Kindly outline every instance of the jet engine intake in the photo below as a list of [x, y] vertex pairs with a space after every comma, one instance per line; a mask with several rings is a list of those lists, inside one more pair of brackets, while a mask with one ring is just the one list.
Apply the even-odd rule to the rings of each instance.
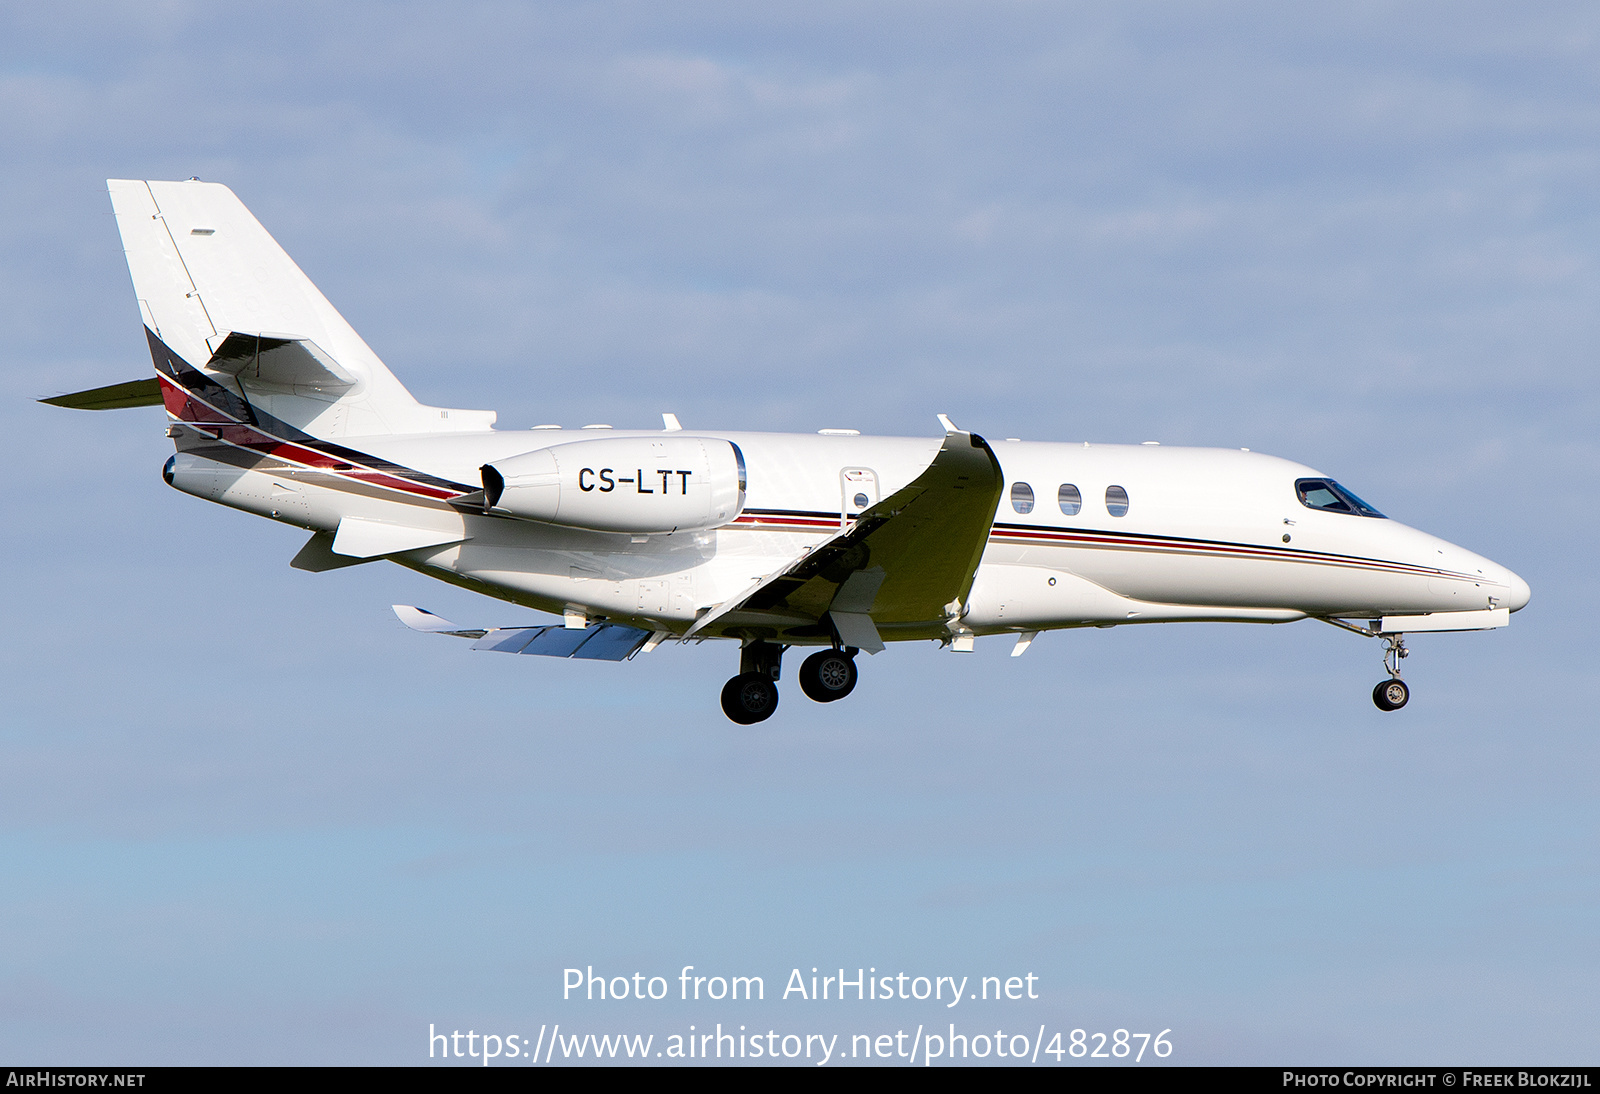
[[590, 530], [634, 534], [658, 534], [709, 529], [729, 523], [739, 515], [745, 500], [746, 477], [743, 456], [737, 446], [726, 440], [692, 437], [624, 437], [559, 444], [483, 465], [481, 472], [490, 514]]

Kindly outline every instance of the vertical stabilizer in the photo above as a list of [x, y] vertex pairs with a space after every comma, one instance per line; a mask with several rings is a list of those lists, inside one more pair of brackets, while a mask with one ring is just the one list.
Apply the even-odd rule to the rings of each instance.
[[167, 349], [270, 416], [318, 438], [486, 430], [495, 421], [493, 412], [442, 409], [419, 404], [227, 186], [213, 183], [111, 180], [107, 182], [144, 324]]

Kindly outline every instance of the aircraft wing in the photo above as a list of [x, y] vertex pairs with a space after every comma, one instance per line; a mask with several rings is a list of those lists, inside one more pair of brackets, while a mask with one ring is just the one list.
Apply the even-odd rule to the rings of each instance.
[[985, 547], [1004, 484], [999, 461], [981, 436], [956, 429], [944, 418], [947, 430], [944, 443], [929, 466], [911, 483], [863, 512], [853, 524], [743, 593], [709, 611], [690, 629], [686, 637], [714, 628], [719, 633], [771, 637], [773, 628], [804, 631], [807, 621], [833, 630], [844, 644], [874, 652], [884, 647], [878, 629], [891, 627], [905, 637], [941, 637], [960, 613]]
[[428, 611], [407, 605], [394, 605], [393, 609], [401, 621], [412, 630], [475, 639], [472, 649], [520, 654], [564, 657], [589, 660], [621, 661], [631, 658], [651, 638], [651, 632], [618, 624], [594, 623], [581, 628], [569, 628], [559, 624], [544, 626], [512, 628], [463, 628]]

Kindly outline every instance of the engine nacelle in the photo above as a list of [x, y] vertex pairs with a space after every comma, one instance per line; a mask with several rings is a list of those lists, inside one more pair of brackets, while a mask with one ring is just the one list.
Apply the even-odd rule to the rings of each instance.
[[590, 530], [637, 534], [657, 534], [708, 529], [726, 524], [738, 517], [745, 500], [746, 475], [742, 452], [730, 441], [695, 437], [641, 437], [597, 439], [560, 444], [487, 464], [480, 468], [490, 513]]

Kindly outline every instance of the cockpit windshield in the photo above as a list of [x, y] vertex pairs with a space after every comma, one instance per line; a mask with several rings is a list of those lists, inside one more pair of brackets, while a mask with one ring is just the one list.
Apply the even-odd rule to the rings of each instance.
[[1379, 518], [1385, 518], [1383, 514], [1351, 492], [1331, 479], [1300, 479], [1294, 484], [1301, 504], [1313, 509]]

